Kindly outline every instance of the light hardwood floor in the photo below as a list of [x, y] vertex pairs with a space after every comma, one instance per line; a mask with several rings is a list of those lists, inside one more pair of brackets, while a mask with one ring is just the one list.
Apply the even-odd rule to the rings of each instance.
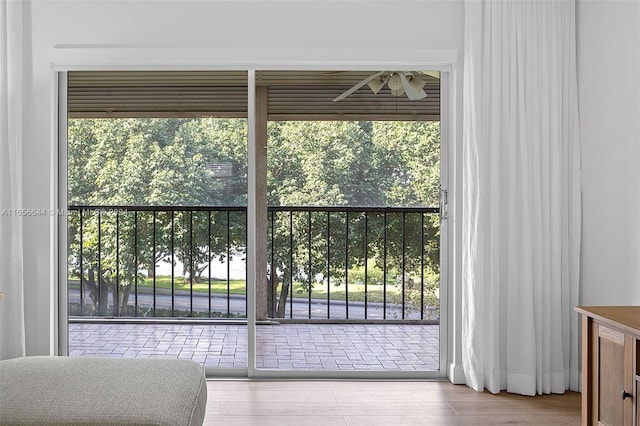
[[407, 425], [580, 425], [580, 394], [573, 392], [557, 395], [530, 397], [502, 393], [497, 395], [476, 392], [467, 387], [439, 381], [279, 381], [213, 380], [208, 382], [208, 401], [205, 425], [259, 426], [382, 426]]

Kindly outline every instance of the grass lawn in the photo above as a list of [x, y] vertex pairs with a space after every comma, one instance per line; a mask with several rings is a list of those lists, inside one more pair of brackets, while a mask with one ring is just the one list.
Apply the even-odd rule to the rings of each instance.
[[[228, 286], [230, 294], [246, 294], [245, 284], [245, 280], [230, 280], [228, 285], [226, 281], [217, 280], [211, 279], [211, 293], [219, 293], [226, 294], [228, 290]], [[157, 288], [168, 289], [169, 291], [172, 287], [172, 283], [171, 276], [156, 276], [155, 284]], [[175, 277], [173, 284], [175, 290], [179, 290], [190, 291], [190, 283], [181, 277]], [[203, 279], [199, 282], [193, 282], [193, 291], [196, 292], [209, 293], [209, 284], [207, 279]], [[154, 280], [151, 278], [145, 278], [138, 281], [138, 288], [142, 287], [153, 288], [153, 284]]]
[[[211, 279], [211, 293], [223, 294], [227, 293], [241, 295], [246, 294], [246, 280], [238, 280], [222, 281]], [[368, 293], [368, 302], [382, 302], [384, 298], [384, 290], [382, 285], [375, 285], [369, 284], [367, 289]], [[364, 284], [349, 283], [349, 301], [364, 301]], [[401, 303], [401, 289], [393, 284], [387, 284], [386, 289], [387, 302], [394, 303]], [[315, 283], [312, 289], [312, 299], [327, 299], [327, 285], [323, 283]], [[336, 286], [332, 285], [330, 289], [330, 300], [345, 300], [345, 285]], [[156, 289], [171, 290], [172, 286], [171, 276], [157, 276], [155, 280]], [[153, 287], [153, 279], [144, 278], [138, 280], [138, 292], [149, 292]], [[189, 291], [190, 285], [187, 280], [186, 284], [182, 277], [175, 277], [172, 287], [176, 290]], [[193, 292], [209, 293], [209, 284], [207, 279], [202, 279], [201, 281], [193, 284]], [[294, 282], [293, 297], [308, 298], [308, 291], [298, 282]], [[78, 277], [69, 278], [69, 287], [79, 288], [79, 281]]]

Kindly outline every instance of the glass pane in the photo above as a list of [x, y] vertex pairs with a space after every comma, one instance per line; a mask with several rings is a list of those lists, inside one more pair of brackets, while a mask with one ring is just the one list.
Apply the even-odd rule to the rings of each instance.
[[246, 233], [247, 179], [247, 122], [246, 118], [186, 117], [153, 118], [132, 116], [125, 118], [71, 118], [68, 122], [69, 339], [71, 356], [161, 357], [192, 359], [208, 367], [247, 368]]
[[278, 121], [268, 123], [268, 238], [269, 312], [276, 325], [260, 324], [257, 328], [257, 367], [267, 369], [330, 370], [439, 370], [439, 234], [440, 138], [439, 121]]

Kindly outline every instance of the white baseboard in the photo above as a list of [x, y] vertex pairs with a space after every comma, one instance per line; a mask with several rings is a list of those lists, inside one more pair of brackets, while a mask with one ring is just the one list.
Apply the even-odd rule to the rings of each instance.
[[449, 372], [448, 377], [452, 384], [465, 384], [466, 382], [463, 368], [461, 364], [451, 363], [449, 368]]

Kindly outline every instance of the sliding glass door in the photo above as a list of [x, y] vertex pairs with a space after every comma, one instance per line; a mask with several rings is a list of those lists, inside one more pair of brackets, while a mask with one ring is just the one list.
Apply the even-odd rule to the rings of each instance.
[[61, 151], [66, 160], [61, 166], [61, 204], [67, 207], [63, 256], [64, 324], [69, 356], [93, 356], [190, 359], [204, 364], [209, 375], [325, 377], [438, 377], [442, 370], [443, 302], [442, 271], [446, 199], [441, 189], [444, 166], [441, 120], [441, 73], [410, 71], [282, 71], [69, 71], [62, 80]]
[[[258, 373], [304, 375], [396, 375], [403, 372], [438, 372], [440, 368], [440, 145], [440, 73], [406, 72], [258, 71], [256, 79], [263, 85], [256, 90], [256, 116], [265, 121], [256, 123], [256, 146], [266, 146], [267, 251], [266, 266], [266, 299], [255, 299], [267, 316], [256, 326], [256, 366]], [[389, 87], [394, 79], [410, 81], [423, 96], [413, 100]]]
[[163, 357], [195, 360], [210, 368], [247, 371], [246, 213], [247, 207], [247, 72], [68, 72], [67, 97], [68, 104], [66, 188], [68, 252], [67, 274], [69, 355], [150, 358]]

